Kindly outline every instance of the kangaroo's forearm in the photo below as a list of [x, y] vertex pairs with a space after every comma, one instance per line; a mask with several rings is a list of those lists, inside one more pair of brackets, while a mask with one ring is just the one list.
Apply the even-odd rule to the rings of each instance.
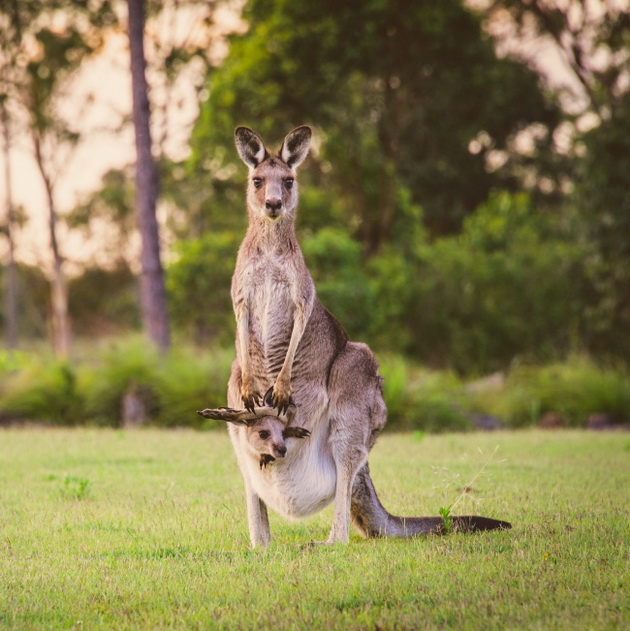
[[242, 302], [235, 309], [238, 344], [238, 359], [241, 369], [242, 375], [247, 375], [248, 377], [250, 373], [249, 350], [249, 311]]
[[281, 369], [277, 379], [290, 381], [292, 369], [297, 349], [302, 338], [306, 327], [306, 314], [304, 306], [298, 306], [295, 312], [292, 331], [290, 340], [286, 355]]

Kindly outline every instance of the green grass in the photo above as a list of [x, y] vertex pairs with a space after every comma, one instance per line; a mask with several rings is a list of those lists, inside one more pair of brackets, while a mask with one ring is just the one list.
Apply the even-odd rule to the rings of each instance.
[[630, 485], [630, 435], [622, 433], [542, 432], [423, 436], [419, 433], [382, 436], [370, 459], [373, 478], [384, 504], [396, 514], [436, 514], [441, 506], [449, 506], [499, 447], [487, 466], [455, 507], [455, 514], [477, 513], [513, 521], [513, 531], [399, 540], [363, 540], [354, 535], [349, 546], [309, 547], [303, 544], [326, 537], [332, 509], [308, 520], [291, 524], [271, 515], [274, 543], [266, 550], [249, 550], [242, 485], [229, 441], [223, 432], [30, 429], [0, 431], [0, 628], [23, 629], [267, 629], [614, 629], [629, 628], [627, 575], [629, 540], [627, 511]]

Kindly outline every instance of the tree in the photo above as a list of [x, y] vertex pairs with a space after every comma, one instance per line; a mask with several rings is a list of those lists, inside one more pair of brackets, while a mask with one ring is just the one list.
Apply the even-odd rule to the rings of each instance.
[[[559, 106], [563, 108], [565, 121], [572, 131], [565, 151], [573, 161], [570, 176], [573, 189], [566, 201], [578, 209], [585, 241], [590, 244], [591, 254], [583, 263], [591, 281], [585, 310], [589, 319], [585, 341], [592, 352], [628, 359], [630, 355], [630, 199], [628, 192], [628, 174], [630, 170], [630, 94], [630, 2], [593, 3], [574, 0], [558, 3], [535, 0], [525, 3], [518, 0], [495, 0], [489, 3], [490, 27], [494, 18], [499, 17], [504, 25], [511, 20], [511, 36], [515, 42], [546, 41], [556, 48], [570, 82], [555, 91]], [[511, 52], [544, 74], [545, 70], [529, 46], [515, 45]]]
[[[52, 264], [51, 279], [51, 305], [53, 345], [57, 354], [63, 357], [68, 354], [70, 341], [67, 286], [64, 270], [64, 259], [59, 241], [58, 226], [59, 219], [56, 204], [56, 187], [81, 136], [74, 126], [60, 111], [59, 105], [66, 97], [65, 91], [83, 60], [98, 49], [102, 42], [102, 28], [112, 23], [113, 15], [108, 0], [101, 0], [89, 5], [81, 0], [65, 3], [55, 0], [41, 2], [28, 1], [3, 3], [0, 8], [3, 25], [3, 75], [6, 100], [21, 108], [24, 113], [35, 160], [45, 188]], [[80, 119], [82, 112], [78, 112], [75, 119]]]
[[[516, 188], [519, 184], [508, 168], [489, 170], [488, 160], [499, 151], [514, 155], [509, 145], [514, 136], [536, 122], [549, 131], [557, 124], [557, 109], [548, 105], [540, 92], [537, 76], [513, 61], [496, 59], [491, 41], [482, 35], [480, 16], [466, 9], [459, 0], [416, 2], [412, 0], [324, 2], [253, 0], [244, 8], [249, 30], [233, 39], [227, 62], [210, 78], [210, 98], [203, 108], [193, 141], [193, 160], [216, 162], [231, 143], [231, 129], [246, 121], [266, 135], [281, 138], [288, 126], [309, 121], [319, 127], [324, 141], [318, 162], [321, 173], [311, 175], [325, 181], [330, 194], [342, 199], [346, 225], [352, 225], [366, 256], [373, 256], [391, 236], [392, 227], [399, 210], [399, 190], [408, 189], [413, 202], [424, 207], [424, 221], [434, 234], [458, 231], [464, 217], [472, 212], [493, 187]], [[549, 137], [541, 134], [540, 145]]]
[[152, 150], [148, 88], [145, 74], [144, 37], [144, 0], [128, 0], [128, 29], [130, 48], [130, 60], [132, 83], [133, 118], [136, 142], [136, 204], [138, 225], [142, 241], [141, 262], [141, 293], [143, 321], [150, 339], [163, 351], [168, 350], [170, 343], [164, 276], [160, 255], [159, 231], [156, 214], [156, 207], [158, 195], [158, 177]]
[[11, 138], [9, 116], [6, 105], [6, 96], [4, 92], [0, 97], [0, 117], [2, 124], [4, 162], [5, 192], [6, 223], [5, 227], [8, 247], [8, 260], [6, 268], [5, 306], [6, 338], [7, 347], [11, 350], [17, 348], [18, 342], [17, 267], [15, 259], [14, 230], [14, 207], [11, 184], [10, 139]]

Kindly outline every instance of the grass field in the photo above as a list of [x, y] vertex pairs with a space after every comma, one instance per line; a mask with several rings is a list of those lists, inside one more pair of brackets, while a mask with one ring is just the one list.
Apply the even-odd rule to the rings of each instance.
[[513, 531], [398, 540], [363, 540], [354, 535], [349, 546], [309, 547], [308, 541], [325, 539], [332, 515], [331, 508], [308, 520], [291, 524], [271, 515], [273, 542], [269, 549], [249, 551], [241, 478], [224, 432], [13, 429], [0, 431], [0, 628], [23, 629], [226, 629], [435, 629], [618, 629], [630, 627], [628, 576], [629, 555], [630, 435], [624, 433], [540, 432], [445, 435], [395, 434], [382, 436], [370, 458], [374, 482], [386, 507], [397, 514], [437, 514], [440, 507], [450, 505], [485, 463], [487, 467], [457, 505], [454, 514], [476, 513], [513, 521]]

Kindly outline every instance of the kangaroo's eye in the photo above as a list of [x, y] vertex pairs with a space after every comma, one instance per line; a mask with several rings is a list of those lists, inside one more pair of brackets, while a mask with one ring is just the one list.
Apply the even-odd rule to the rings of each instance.
[[294, 183], [294, 179], [292, 178], [287, 178], [284, 180], [284, 184], [287, 189], [291, 189], [292, 188]]
[[259, 432], [259, 435], [261, 439], [265, 440], [269, 438], [270, 434], [268, 431], [264, 430]]
[[256, 189], [260, 189], [262, 185], [263, 181], [262, 178], [253, 178], [253, 183]]

